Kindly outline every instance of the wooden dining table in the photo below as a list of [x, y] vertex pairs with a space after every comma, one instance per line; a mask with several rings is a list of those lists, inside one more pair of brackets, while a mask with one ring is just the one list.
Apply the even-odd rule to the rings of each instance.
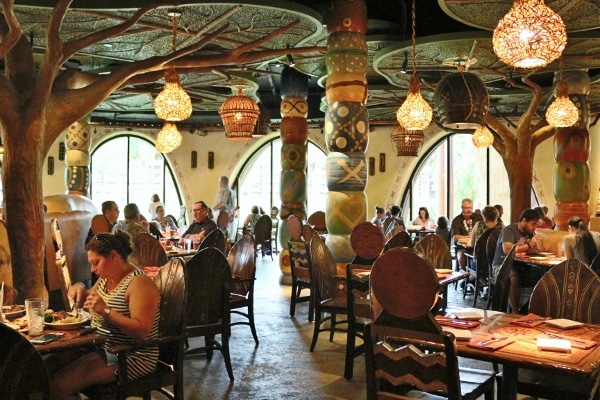
[[[481, 339], [493, 334], [503, 337], [513, 338], [513, 342], [499, 349], [492, 351], [467, 345], [468, 341], [457, 341], [458, 356], [503, 364], [503, 374], [501, 391], [503, 400], [513, 400], [517, 398], [518, 368], [526, 368], [537, 371], [551, 371], [581, 379], [598, 378], [600, 374], [600, 325], [592, 324], [584, 324], [577, 328], [566, 330], [553, 327], [545, 323], [534, 327], [513, 325], [511, 322], [524, 316], [516, 314], [496, 314], [492, 317], [483, 319], [479, 326], [471, 330], [473, 340]], [[552, 334], [574, 341], [595, 341], [596, 345], [588, 349], [584, 349], [572, 347], [570, 353], [538, 350], [536, 342], [537, 338], [550, 338]]]
[[[91, 346], [98, 346], [104, 343], [104, 337], [94, 332], [88, 334], [80, 335], [84, 328], [76, 328], [78, 329], [66, 330], [56, 330], [44, 329], [44, 333], [61, 333], [64, 335], [59, 339], [47, 344], [34, 345], [40, 354], [45, 355], [68, 351]], [[25, 335], [28, 339], [32, 339], [27, 335]]]

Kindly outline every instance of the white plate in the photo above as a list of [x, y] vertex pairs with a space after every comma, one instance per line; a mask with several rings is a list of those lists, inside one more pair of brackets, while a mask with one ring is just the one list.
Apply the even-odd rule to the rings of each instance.
[[[2, 310], [5, 317], [8, 318], [12, 318], [23, 315], [25, 312], [25, 307], [22, 305], [16, 305], [12, 306], [2, 306]], [[10, 310], [14, 308], [16, 310], [8, 312]]]
[[549, 319], [551, 320], [546, 320], [545, 323], [551, 326], [556, 327], [562, 329], [570, 329], [584, 325], [583, 324], [583, 323], [576, 321], [575, 321], [568, 319]]
[[65, 330], [70, 330], [79, 328], [80, 326], [89, 321], [89, 318], [83, 317], [84, 318], [79, 321], [71, 323], [62, 323], [54, 322], [52, 323], [44, 322], [44, 325], [52, 329]]

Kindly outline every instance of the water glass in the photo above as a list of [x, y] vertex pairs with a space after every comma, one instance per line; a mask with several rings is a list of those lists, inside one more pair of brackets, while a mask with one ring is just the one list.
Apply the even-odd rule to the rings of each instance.
[[186, 238], [185, 241], [185, 248], [186, 252], [190, 252], [192, 248], [192, 239], [190, 238]]
[[26, 314], [28, 322], [28, 332], [29, 336], [40, 336], [43, 332], [43, 327], [44, 315], [46, 308], [46, 301], [41, 298], [32, 298], [25, 300], [25, 304]]

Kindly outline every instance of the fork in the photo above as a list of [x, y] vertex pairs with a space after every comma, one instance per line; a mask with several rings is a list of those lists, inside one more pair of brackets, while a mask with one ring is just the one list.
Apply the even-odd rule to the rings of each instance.
[[492, 343], [501, 341], [506, 339], [509, 337], [496, 337], [498, 338], [493, 338], [477, 343], [478, 346], [484, 346]]

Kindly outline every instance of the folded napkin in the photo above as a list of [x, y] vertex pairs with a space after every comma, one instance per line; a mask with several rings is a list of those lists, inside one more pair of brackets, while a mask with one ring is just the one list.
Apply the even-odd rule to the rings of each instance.
[[499, 337], [494, 335], [488, 335], [486, 336], [471, 340], [467, 345], [467, 346], [483, 350], [494, 351], [506, 346], [515, 341], [513, 338], [504, 336]]
[[538, 315], [531, 313], [529, 313], [529, 314], [518, 319], [514, 320], [510, 322], [511, 324], [516, 325], [527, 327], [535, 327], [540, 325], [550, 318], [542, 317]]
[[597, 345], [597, 341], [588, 340], [572, 337], [567, 335], [563, 335], [550, 333], [546, 333], [549, 337], [567, 340], [571, 342], [571, 347], [575, 348], [584, 349], [589, 349]]
[[462, 329], [471, 329], [476, 327], [480, 325], [480, 321], [464, 320], [458, 319], [445, 317], [441, 316], [436, 316], [435, 318], [437, 322], [441, 325], [446, 326]]

